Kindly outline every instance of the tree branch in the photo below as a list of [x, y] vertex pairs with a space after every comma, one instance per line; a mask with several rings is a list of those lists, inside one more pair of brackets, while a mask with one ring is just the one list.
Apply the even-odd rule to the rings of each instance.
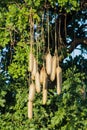
[[69, 49], [68, 46], [66, 47], [68, 48], [67, 51], [69, 53], [71, 53], [78, 45], [82, 44], [86, 44], [87, 46], [87, 38], [78, 38], [76, 39], [72, 42], [71, 43]]

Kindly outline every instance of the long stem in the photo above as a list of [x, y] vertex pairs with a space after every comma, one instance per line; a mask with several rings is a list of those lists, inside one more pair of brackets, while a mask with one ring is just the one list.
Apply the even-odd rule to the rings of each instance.
[[65, 38], [67, 35], [67, 31], [66, 26], [67, 14], [65, 14], [65, 19], [64, 23], [65, 27], [64, 25], [65, 31]]
[[[34, 24], [32, 12], [31, 11], [30, 16], [30, 40], [31, 52], [32, 52], [33, 45], [34, 41]], [[32, 11], [32, 7], [31, 10]]]
[[57, 38], [56, 25], [56, 14], [55, 16], [55, 55], [57, 52]]
[[[43, 53], [43, 57], [44, 55], [44, 50], [45, 52], [44, 43], [45, 42], [44, 35], [44, 25], [43, 27], [44, 19], [44, 13], [42, 16], [42, 30], [41, 28], [42, 34], [42, 41]], [[44, 63], [44, 57], [42, 58], [43, 60], [43, 65]]]
[[48, 51], [51, 51], [49, 49], [50, 37], [49, 33], [50, 29], [49, 24], [50, 26], [49, 21], [49, 9], [48, 12], [47, 20], [48, 26]]
[[61, 18], [59, 18], [59, 43], [61, 43], [61, 34], [60, 30], [61, 26]]
[[[59, 45], [61, 42], [61, 31], [60, 33], [61, 25], [61, 19], [59, 17], [59, 23], [58, 27], [59, 25], [58, 29], [59, 27], [58, 32], [59, 30], [58, 37], [58, 52], [59, 50], [59, 46], [61, 45]], [[59, 53], [58, 55], [58, 67], [59, 65]]]

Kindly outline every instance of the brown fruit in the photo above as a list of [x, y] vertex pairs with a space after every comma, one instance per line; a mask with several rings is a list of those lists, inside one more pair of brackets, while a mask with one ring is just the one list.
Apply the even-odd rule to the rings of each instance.
[[55, 80], [56, 73], [56, 69], [57, 61], [56, 56], [53, 56], [52, 61], [52, 70], [50, 78], [52, 82], [53, 81]]
[[43, 97], [42, 102], [43, 100], [43, 105], [45, 105], [47, 101], [47, 89], [43, 89]]
[[33, 82], [30, 86], [29, 91], [29, 101], [33, 101], [35, 96], [35, 86]]
[[40, 93], [41, 89], [40, 80], [40, 76], [38, 71], [37, 70], [35, 77], [35, 82], [36, 92], [39, 93]]
[[47, 89], [48, 81], [47, 74], [45, 70], [43, 78], [43, 89]]
[[33, 59], [33, 63], [32, 76], [33, 81], [35, 78], [35, 77], [37, 70], [37, 63], [35, 58]]
[[32, 72], [33, 68], [33, 59], [34, 57], [32, 52], [30, 52], [29, 56], [29, 60], [28, 71], [31, 72]]
[[51, 71], [52, 67], [51, 69], [52, 65], [52, 57], [50, 53], [49, 52], [46, 56], [46, 70], [48, 75], [52, 74], [51, 73]]
[[60, 95], [62, 87], [62, 71], [61, 67], [58, 66], [56, 70], [57, 78], [57, 91], [58, 95]]
[[43, 82], [45, 70], [45, 67], [43, 66], [40, 72], [40, 82], [42, 85]]
[[32, 119], [33, 113], [33, 103], [30, 101], [28, 101], [28, 118], [31, 119]]

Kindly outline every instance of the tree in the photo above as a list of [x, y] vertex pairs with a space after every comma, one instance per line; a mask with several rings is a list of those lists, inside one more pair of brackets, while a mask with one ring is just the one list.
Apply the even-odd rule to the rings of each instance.
[[[86, 130], [87, 126], [87, 103], [86, 99], [87, 99], [86, 95], [87, 89], [86, 84], [87, 86], [87, 79], [86, 75], [87, 73], [87, 69], [86, 64], [87, 60], [84, 56], [87, 50], [86, 46], [87, 42], [87, 29], [86, 31], [87, 23], [86, 25], [87, 17], [87, 2], [83, 0], [82, 1], [78, 0], [68, 1], [70, 0], [54, 0], [56, 1], [49, 0], [44, 2], [43, 0], [35, 0], [31, 1], [27, 0], [14, 1], [6, 0], [3, 2], [1, 2], [0, 9], [0, 58], [1, 62], [0, 67], [0, 98], [1, 96], [0, 103], [0, 129], [3, 130], [37, 130], [39, 129], [44, 130], [53, 130], [51, 129], [58, 130]], [[49, 82], [48, 87], [48, 99], [46, 105], [42, 105], [42, 92], [39, 94], [36, 93], [34, 102], [33, 103], [33, 119], [29, 120], [27, 116], [27, 107], [29, 86], [31, 81], [30, 78], [30, 74], [28, 71], [28, 57], [30, 53], [30, 44], [32, 36], [34, 35], [33, 39], [35, 44], [33, 46], [33, 51], [37, 59], [38, 55], [39, 65], [40, 69], [43, 62], [43, 55], [47, 54], [48, 44], [48, 28], [47, 24], [48, 16], [50, 17], [49, 38], [50, 42], [49, 46], [52, 56], [54, 53], [55, 47], [55, 43], [57, 43], [58, 53], [60, 64], [61, 68], [62, 66], [63, 76], [62, 93], [59, 95], [56, 94], [56, 86], [55, 82]], [[80, 45], [81, 54], [74, 57], [74, 51], [77, 46]], [[33, 23], [36, 27], [34, 29], [34, 34], [32, 28]], [[56, 27], [56, 41], [54, 35], [55, 31], [55, 25]], [[45, 29], [43, 34], [42, 27]], [[39, 50], [37, 55], [37, 49]], [[71, 54], [73, 51], [73, 57]]]

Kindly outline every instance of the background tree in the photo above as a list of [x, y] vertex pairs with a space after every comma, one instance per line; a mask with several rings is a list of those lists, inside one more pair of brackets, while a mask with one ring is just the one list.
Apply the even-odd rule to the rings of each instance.
[[[86, 130], [87, 126], [87, 99], [86, 95], [87, 89], [86, 84], [87, 86], [87, 69], [86, 64], [87, 60], [84, 56], [87, 51], [87, 46], [86, 48], [87, 40], [87, 2], [83, 0], [57, 0], [54, 1], [50, 0], [46, 1], [42, 0], [35, 0], [31, 1], [29, 0], [25, 0], [15, 1], [5, 0], [3, 3], [1, 0], [0, 9], [0, 62], [1, 60], [0, 67], [0, 129], [3, 130], [36, 130], [40, 129], [43, 130], [53, 130], [51, 129], [58, 130]], [[48, 100], [46, 105], [42, 105], [42, 92], [38, 95], [36, 93], [35, 98], [33, 105], [33, 119], [29, 120], [27, 116], [27, 112], [28, 92], [30, 83], [28, 69], [28, 56], [30, 52], [30, 26], [31, 28], [30, 19], [30, 14], [33, 14], [34, 24], [38, 26], [34, 30], [34, 40], [35, 44], [33, 48], [34, 53], [36, 54], [36, 42], [39, 46], [39, 67], [43, 66], [42, 65], [42, 55], [43, 57], [42, 49], [44, 46], [44, 56], [47, 51], [47, 41], [48, 37], [47, 33], [47, 22], [48, 10], [49, 8], [50, 22], [50, 46], [51, 54], [53, 55], [55, 47], [55, 38], [54, 34], [55, 30], [55, 15], [56, 17], [57, 43], [58, 53], [60, 59], [60, 64], [63, 70], [63, 78], [62, 93], [59, 95], [56, 94], [56, 87], [55, 82], [51, 83], [49, 80], [48, 93]], [[41, 37], [42, 31], [42, 16], [44, 13], [44, 21], [43, 23], [45, 40], [44, 45]], [[81, 55], [75, 55], [73, 51], [79, 46], [81, 51]], [[39, 34], [39, 39], [37, 43], [36, 38], [37, 34]], [[70, 54], [73, 53], [73, 56]]]

